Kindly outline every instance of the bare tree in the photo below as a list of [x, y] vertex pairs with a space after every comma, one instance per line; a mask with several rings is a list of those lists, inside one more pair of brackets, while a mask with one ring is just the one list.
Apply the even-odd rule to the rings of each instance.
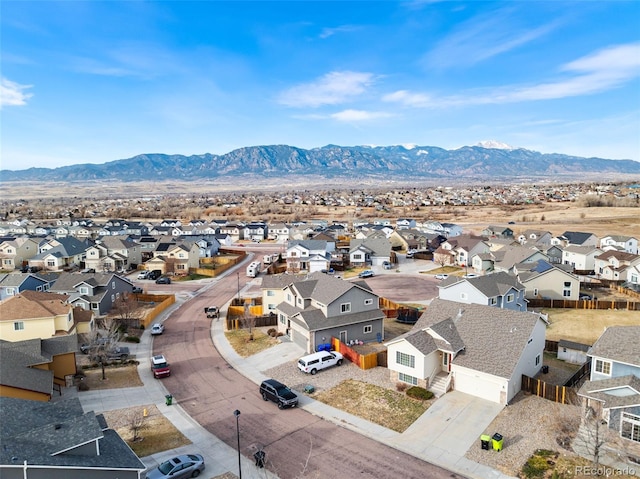
[[139, 436], [139, 430], [143, 427], [146, 417], [144, 411], [140, 411], [139, 409], [135, 409], [130, 411], [128, 417], [128, 422], [129, 428], [132, 433], [132, 442], [137, 442], [142, 440], [143, 438]]
[[101, 320], [100, 328], [91, 333], [90, 337], [90, 341], [87, 346], [90, 359], [95, 362], [101, 365], [102, 371], [102, 379], [106, 380], [105, 365], [108, 360], [108, 355], [116, 346], [117, 341], [121, 338], [117, 323], [113, 317], [106, 317]]
[[608, 429], [607, 423], [601, 417], [600, 411], [586, 404], [582, 410], [582, 420], [579, 426], [573, 441], [573, 449], [581, 455], [585, 456], [591, 460], [596, 471], [599, 470], [599, 467], [604, 446], [605, 446]]
[[127, 328], [137, 326], [140, 320], [140, 311], [136, 297], [132, 294], [121, 294], [116, 300], [113, 306], [112, 311], [113, 315], [121, 324]]
[[244, 327], [249, 329], [249, 341], [253, 341], [254, 337], [253, 334], [253, 330], [255, 327], [257, 321], [257, 317], [253, 314], [251, 312], [250, 308], [250, 304], [245, 303], [244, 307], [244, 311], [241, 317], [239, 318], [241, 323]]

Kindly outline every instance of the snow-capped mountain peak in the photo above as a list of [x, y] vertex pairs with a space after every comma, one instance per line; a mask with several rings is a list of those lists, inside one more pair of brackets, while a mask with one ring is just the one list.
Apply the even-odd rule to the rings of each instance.
[[486, 141], [481, 141], [474, 146], [476, 146], [489, 149], [495, 149], [514, 150], [515, 148], [507, 144], [494, 140], [484, 140]]

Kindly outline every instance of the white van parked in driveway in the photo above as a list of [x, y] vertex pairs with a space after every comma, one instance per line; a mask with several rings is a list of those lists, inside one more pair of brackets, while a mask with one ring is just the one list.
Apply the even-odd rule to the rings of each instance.
[[314, 375], [318, 371], [335, 365], [340, 366], [343, 361], [343, 356], [341, 353], [334, 351], [320, 351], [303, 357], [299, 359], [297, 364], [299, 369], [304, 372]]

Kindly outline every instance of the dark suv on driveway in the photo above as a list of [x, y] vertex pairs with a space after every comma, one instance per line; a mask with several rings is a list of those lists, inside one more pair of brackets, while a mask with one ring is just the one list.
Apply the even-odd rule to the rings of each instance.
[[277, 403], [278, 407], [281, 409], [288, 407], [295, 407], [298, 403], [297, 395], [291, 391], [288, 387], [274, 379], [269, 379], [262, 382], [260, 386], [260, 393], [265, 401], [270, 400]]

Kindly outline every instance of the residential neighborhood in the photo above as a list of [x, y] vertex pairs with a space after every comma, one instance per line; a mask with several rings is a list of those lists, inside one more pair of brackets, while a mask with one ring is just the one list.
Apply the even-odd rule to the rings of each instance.
[[[113, 318], [124, 318], [123, 304], [137, 301], [141, 292], [153, 302], [153, 289], [166, 296], [179, 284], [208, 284], [244, 258], [254, 256], [263, 267], [246, 280], [255, 293], [241, 292], [239, 273], [236, 300], [249, 296], [252, 311], [269, 321], [281, 343], [291, 343], [302, 356], [329, 347], [356, 348], [344, 357], [353, 362], [359, 346], [385, 352], [385, 362], [375, 367], [386, 371], [387, 388], [401, 384], [426, 390], [437, 400], [455, 392], [505, 408], [524, 393], [524, 378], [545, 378], [550, 307], [599, 308], [593, 287], [626, 293], [632, 303], [640, 289], [640, 263], [636, 237], [614, 234], [601, 238], [587, 231], [566, 231], [557, 237], [547, 230], [489, 224], [478, 234], [453, 223], [404, 217], [394, 220], [376, 218], [331, 223], [314, 219], [291, 222], [162, 219], [155, 221], [69, 219], [51, 224], [29, 220], [4, 221], [0, 246], [3, 270], [0, 276], [0, 349], [2, 369], [0, 396], [14, 402], [3, 402], [19, 414], [33, 407], [19, 400], [53, 403], [79, 371], [80, 346], [99, 337]], [[590, 376], [575, 389], [582, 402], [582, 426], [576, 437], [583, 438], [590, 423], [585, 411], [595, 411], [615, 437], [610, 443], [634, 452], [640, 440], [639, 404], [633, 400], [639, 389], [633, 326], [612, 326], [593, 344], [583, 344], [569, 336], [557, 343], [557, 359], [591, 368]], [[415, 276], [412, 292], [420, 306], [403, 305], [374, 291], [387, 280]], [[407, 327], [404, 333], [388, 333], [388, 321], [401, 314]], [[419, 280], [433, 282], [434, 296], [420, 295]], [[99, 441], [118, 433], [103, 427], [94, 439]], [[127, 469], [135, 477], [143, 468], [133, 458]], [[230, 324], [246, 328], [247, 305], [240, 320]], [[618, 344], [628, 344], [628, 352], [615, 353]], [[4, 440], [22, 432], [16, 425]], [[70, 412], [79, 407], [70, 402]]]

